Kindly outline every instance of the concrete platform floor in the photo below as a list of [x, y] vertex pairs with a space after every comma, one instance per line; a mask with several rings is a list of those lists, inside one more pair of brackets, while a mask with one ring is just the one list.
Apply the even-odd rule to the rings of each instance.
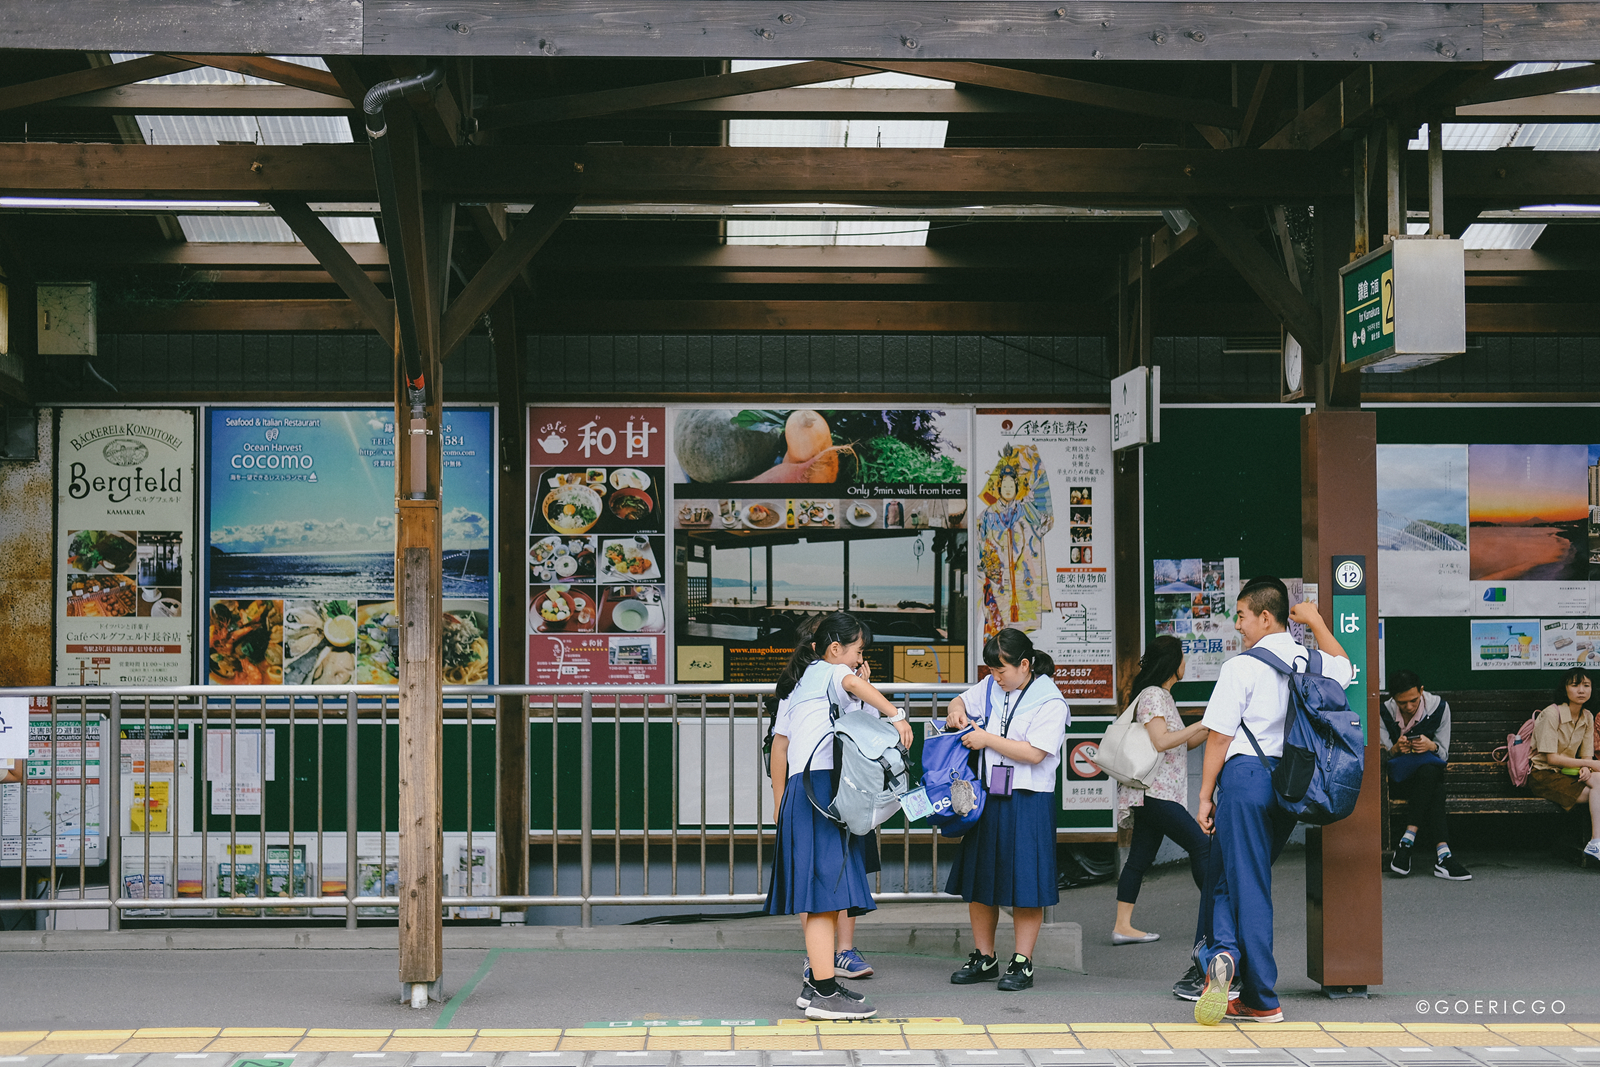
[[[426, 1051], [487, 1051], [490, 1037], [532, 1051], [535, 1030], [548, 1050], [576, 1048], [563, 1033], [595, 1023], [638, 1022], [605, 1035], [639, 1051], [664, 1038], [662, 1023], [688, 1018], [716, 1027], [715, 1032], [680, 1033], [726, 1051], [757, 1037], [783, 1037], [815, 1050], [846, 1038], [839, 1027], [794, 1026], [801, 960], [799, 932], [785, 923], [761, 929], [758, 947], [713, 947], [751, 941], [736, 930], [746, 920], [689, 927], [612, 928], [605, 935], [660, 945], [666, 936], [680, 947], [576, 948], [544, 931], [462, 930], [447, 934], [446, 1002], [416, 1012], [399, 1004], [392, 930], [357, 931], [359, 947], [335, 948], [346, 932], [239, 931], [144, 933], [128, 940], [187, 947], [106, 949], [107, 935], [32, 935], [0, 934], [0, 1031], [30, 1033], [28, 1042], [0, 1035], [0, 1056], [33, 1054], [48, 1032], [107, 1028], [125, 1033], [89, 1040], [97, 1054], [112, 1054], [146, 1027], [201, 1027], [173, 1052], [215, 1051], [223, 1027], [288, 1027], [280, 1042], [240, 1034], [230, 1051], [334, 1051], [309, 1042], [316, 1029], [377, 1031], [348, 1037], [367, 1051], [400, 1050], [434, 1032]], [[1275, 893], [1279, 990], [1291, 1025], [1259, 1028], [1284, 1043], [1350, 1044], [1345, 1035], [1396, 1047], [1472, 1044], [1589, 1046], [1599, 1039], [1600, 983], [1595, 980], [1592, 931], [1600, 887], [1596, 875], [1531, 852], [1463, 855], [1476, 879], [1456, 884], [1423, 874], [1385, 881], [1385, 981], [1369, 999], [1328, 1000], [1305, 978], [1303, 853], [1289, 852], [1277, 867]], [[1065, 892], [1057, 917], [1082, 924], [1084, 973], [1041, 964], [1034, 990], [1004, 995], [991, 986], [950, 986], [948, 944], [936, 954], [868, 952], [879, 975], [856, 985], [878, 1005], [885, 1022], [869, 1028], [896, 1048], [966, 1036], [991, 1048], [1035, 1034], [1024, 1047], [1054, 1045], [1070, 1034], [1080, 1047], [1148, 1048], [1230, 1034], [1232, 1029], [1193, 1031], [1191, 1006], [1170, 996], [1170, 986], [1187, 965], [1197, 895], [1184, 866], [1156, 870], [1146, 883], [1134, 922], [1164, 935], [1156, 944], [1112, 947], [1113, 885]], [[961, 1020], [959, 1032], [915, 1034], [907, 1027], [959, 1025], [905, 1020]], [[935, 912], [922, 908], [917, 923], [932, 926]], [[861, 943], [870, 949], [869, 923], [862, 923]]]

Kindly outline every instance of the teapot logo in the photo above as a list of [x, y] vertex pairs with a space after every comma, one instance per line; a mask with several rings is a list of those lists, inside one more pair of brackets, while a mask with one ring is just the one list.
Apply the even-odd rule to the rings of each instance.
[[567, 439], [559, 436], [553, 431], [537, 442], [547, 455], [562, 452], [568, 445]]

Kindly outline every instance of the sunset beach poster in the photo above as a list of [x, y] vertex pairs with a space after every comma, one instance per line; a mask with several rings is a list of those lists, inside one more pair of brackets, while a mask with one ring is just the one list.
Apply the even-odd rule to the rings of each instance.
[[1590, 576], [1585, 550], [1587, 541], [1589, 445], [1479, 445], [1468, 447], [1470, 579], [1493, 581], [1583, 581]]

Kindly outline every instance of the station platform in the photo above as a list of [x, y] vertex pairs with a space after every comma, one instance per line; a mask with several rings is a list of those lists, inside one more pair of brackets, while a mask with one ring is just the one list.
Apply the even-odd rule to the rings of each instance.
[[[970, 945], [956, 905], [900, 906], [861, 923], [857, 939], [878, 973], [854, 984], [880, 1008], [878, 1018], [858, 1023], [810, 1023], [794, 1006], [802, 963], [798, 928], [789, 920], [743, 920], [576, 931], [553, 927], [448, 929], [443, 1001], [416, 1011], [400, 1003], [393, 928], [27, 933], [0, 933], [0, 1062], [55, 1067], [324, 1067], [667, 1067], [666, 1054], [772, 1054], [674, 1061], [678, 1067], [726, 1062], [730, 1067], [940, 1067], [922, 1053], [959, 1051], [1006, 1053], [993, 1067], [1040, 1067], [1006, 1050], [1076, 1050], [1084, 1067], [1212, 1067], [1213, 1059], [1141, 1057], [1189, 1050], [1372, 1049], [1355, 1057], [1333, 1052], [1308, 1067], [1482, 1067], [1480, 1060], [1447, 1049], [1555, 1049], [1547, 1055], [1505, 1051], [1505, 1063], [1600, 1066], [1600, 994], [1590, 949], [1597, 875], [1536, 852], [1463, 853], [1475, 879], [1459, 884], [1420, 874], [1385, 881], [1385, 980], [1364, 998], [1329, 999], [1305, 974], [1304, 854], [1290, 850], [1275, 868], [1275, 930], [1285, 1024], [1201, 1027], [1170, 988], [1187, 966], [1197, 896], [1186, 867], [1157, 868], [1147, 879], [1135, 913], [1136, 925], [1164, 934], [1155, 944], [1112, 946], [1115, 886], [1108, 884], [1063, 893], [1054, 951], [1081, 945], [1081, 963], [1039, 951], [1035, 988], [1018, 993], [948, 983], [954, 962]], [[1254, 1067], [1305, 1067], [1305, 1060], [1242, 1052]], [[834, 1053], [916, 1053], [871, 1062]], [[877, 950], [874, 939], [897, 929], [898, 948]], [[635, 1053], [616, 1061], [572, 1056]], [[819, 1054], [779, 1063], [776, 1053]], [[1009, 951], [1009, 931], [1002, 926], [999, 949]]]

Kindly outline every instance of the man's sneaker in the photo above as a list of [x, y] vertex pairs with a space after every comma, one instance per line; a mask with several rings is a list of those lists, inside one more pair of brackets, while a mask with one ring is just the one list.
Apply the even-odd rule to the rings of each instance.
[[[1191, 1002], [1198, 1001], [1205, 983], [1205, 975], [1198, 963], [1192, 960], [1190, 968], [1173, 986], [1173, 993], [1176, 997]], [[1240, 979], [1236, 976], [1230, 985], [1229, 996], [1230, 1000], [1236, 1000], [1240, 994]]]
[[969, 956], [967, 963], [951, 974], [950, 980], [952, 984], [971, 984], [995, 980], [1001, 976], [997, 958], [974, 951]]
[[858, 1019], [873, 1017], [878, 1011], [864, 996], [840, 985], [834, 994], [827, 996], [820, 995], [813, 988], [811, 1001], [805, 1009], [805, 1017], [813, 1019]]
[[1226, 1013], [1228, 1019], [1243, 1022], [1270, 1023], [1280, 1023], [1284, 1021], [1284, 1016], [1280, 1007], [1268, 1009], [1258, 1009], [1249, 1007], [1239, 1000], [1228, 1002]]
[[1412, 869], [1412, 846], [1402, 842], [1395, 850], [1389, 864], [1389, 870], [1399, 876], [1408, 876]]
[[873, 969], [864, 959], [855, 948], [837, 952], [834, 963], [837, 977], [860, 979], [871, 977], [874, 973]]
[[812, 972], [808, 961], [803, 965], [802, 980], [802, 989], [796, 1000], [796, 1007], [803, 1010], [808, 1008], [815, 995], [815, 991], [812, 980]]
[[1016, 991], [1030, 988], [1033, 984], [1033, 966], [1030, 958], [1018, 953], [1014, 954], [1005, 974], [999, 979], [998, 989], [1002, 991]]
[[1437, 859], [1433, 871], [1435, 877], [1451, 880], [1460, 881], [1472, 880], [1472, 874], [1451, 855], [1447, 853], [1444, 857]]
[[1216, 1025], [1221, 1022], [1229, 1006], [1228, 991], [1237, 973], [1234, 959], [1231, 953], [1225, 951], [1215, 954], [1207, 968], [1205, 985], [1195, 1005], [1194, 1016], [1197, 1023], [1204, 1025]]

